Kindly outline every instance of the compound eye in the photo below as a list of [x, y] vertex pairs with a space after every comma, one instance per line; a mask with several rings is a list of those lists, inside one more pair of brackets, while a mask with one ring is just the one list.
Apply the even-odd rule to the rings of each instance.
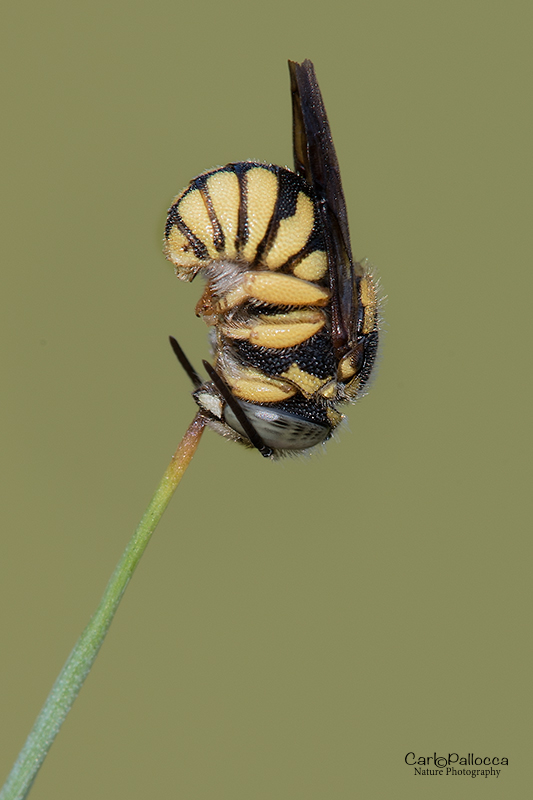
[[[320, 424], [275, 408], [262, 406], [240, 401], [241, 406], [255, 429], [266, 445], [276, 450], [302, 450], [313, 447], [326, 441], [332, 433], [332, 426]], [[224, 417], [227, 424], [241, 435], [245, 435], [239, 423], [231, 409], [226, 406], [224, 410]]]

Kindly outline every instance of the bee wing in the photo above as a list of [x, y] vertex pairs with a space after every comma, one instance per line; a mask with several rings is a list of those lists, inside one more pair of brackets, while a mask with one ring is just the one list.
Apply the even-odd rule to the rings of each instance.
[[353, 262], [345, 200], [340, 175], [339, 166], [327, 116], [312, 61], [306, 60], [301, 64], [289, 60], [293, 115], [293, 142], [295, 171], [313, 187], [326, 239], [330, 285], [332, 296], [332, 338], [335, 349], [340, 356], [349, 349], [356, 336], [356, 307], [357, 299], [355, 276], [363, 274], [360, 267]]

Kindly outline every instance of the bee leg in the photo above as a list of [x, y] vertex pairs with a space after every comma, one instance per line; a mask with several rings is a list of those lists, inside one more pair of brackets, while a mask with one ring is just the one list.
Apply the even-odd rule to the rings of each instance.
[[265, 444], [245, 413], [239, 403], [232, 394], [226, 383], [216, 371], [205, 359], [202, 363], [209, 376], [227, 404], [231, 409], [251, 443], [264, 457], [268, 458], [272, 457], [273, 453], [272, 449]]
[[201, 378], [189, 361], [184, 352], [174, 337], [169, 336], [169, 340], [172, 348], [181, 365], [194, 385], [195, 389], [199, 388], [203, 382]]

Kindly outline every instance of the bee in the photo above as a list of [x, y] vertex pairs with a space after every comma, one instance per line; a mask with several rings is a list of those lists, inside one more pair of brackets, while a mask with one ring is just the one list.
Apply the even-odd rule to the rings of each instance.
[[267, 163], [249, 161], [233, 163], [198, 175], [172, 203], [166, 222], [164, 251], [182, 281], [191, 281], [200, 273], [207, 283], [195, 311], [210, 327], [210, 339], [215, 363], [202, 362], [210, 379], [203, 381], [172, 336], [172, 348], [195, 386], [193, 397], [211, 427], [222, 435], [257, 449], [264, 457], [275, 457], [294, 451], [305, 451], [327, 441], [343, 418], [336, 405], [359, 398], [370, 376], [378, 347], [378, 304], [375, 285], [364, 263], [353, 262], [347, 215], [338, 162], [320, 89], [311, 60], [300, 63], [289, 61], [293, 119], [294, 171]]

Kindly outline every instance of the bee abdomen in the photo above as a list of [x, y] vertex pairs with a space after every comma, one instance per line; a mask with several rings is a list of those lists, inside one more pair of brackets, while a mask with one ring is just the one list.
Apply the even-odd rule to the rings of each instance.
[[304, 281], [326, 283], [327, 261], [324, 241], [311, 189], [304, 180], [289, 170], [280, 167], [254, 162], [239, 162], [199, 175], [174, 201], [168, 213], [165, 235], [165, 255], [174, 264], [178, 277], [189, 281], [203, 268], [217, 261], [234, 261], [251, 269], [287, 272]]
[[[303, 178], [284, 168], [253, 162], [239, 162], [205, 173], [194, 179], [175, 201], [169, 211], [165, 233], [165, 253], [175, 266], [178, 277], [190, 281], [201, 271], [208, 282], [196, 312], [217, 329], [216, 368], [237, 398], [250, 404], [279, 403], [296, 396], [309, 400], [322, 392], [328, 398], [337, 372], [330, 332], [330, 290], [326, 249], [322, 225], [311, 188]], [[309, 436], [325, 433], [314, 421], [309, 427]], [[289, 414], [282, 424], [289, 424]]]

